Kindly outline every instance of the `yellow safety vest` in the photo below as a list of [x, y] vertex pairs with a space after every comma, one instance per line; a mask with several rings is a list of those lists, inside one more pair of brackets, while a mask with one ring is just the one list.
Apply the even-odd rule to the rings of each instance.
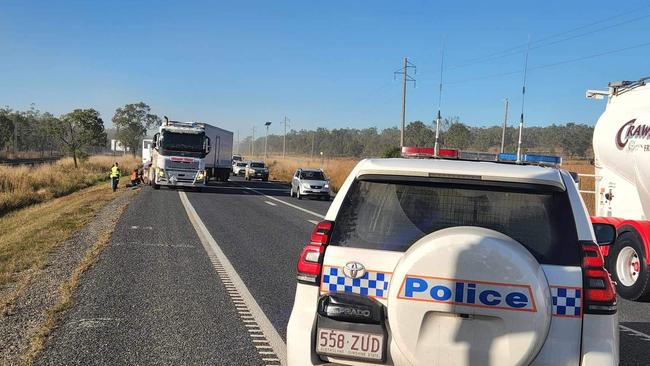
[[115, 177], [119, 178], [120, 176], [119, 168], [115, 166], [114, 165], [111, 169], [111, 172], [110, 177], [113, 178]]

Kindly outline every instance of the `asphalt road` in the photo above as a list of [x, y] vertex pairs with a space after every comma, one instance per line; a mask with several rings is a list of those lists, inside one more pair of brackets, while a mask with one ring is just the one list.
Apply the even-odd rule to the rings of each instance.
[[[234, 365], [279, 364], [262, 352], [246, 325], [238, 315], [240, 309], [226, 283], [221, 280], [189, 219], [177, 191], [163, 188], [159, 192], [146, 188], [127, 209], [100, 260], [83, 278], [75, 299], [77, 305], [67, 313], [47, 345], [39, 364], [205, 364]], [[290, 198], [286, 186], [268, 182], [247, 182], [236, 178], [227, 183], [214, 183], [202, 192], [185, 192], [189, 202], [282, 340], [286, 342], [286, 330], [295, 292], [295, 266], [300, 251], [307, 241], [313, 225], [325, 215], [331, 202]], [[619, 311], [621, 326], [621, 365], [645, 365], [650, 363], [650, 305], [620, 300]]]

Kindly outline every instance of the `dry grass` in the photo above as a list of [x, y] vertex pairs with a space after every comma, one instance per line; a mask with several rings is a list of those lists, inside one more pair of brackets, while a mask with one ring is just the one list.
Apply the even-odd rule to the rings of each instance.
[[[563, 163], [562, 167], [567, 170], [581, 174], [594, 174], [594, 166], [587, 161], [579, 160], [568, 160]], [[584, 202], [588, 210], [589, 214], [594, 215], [595, 213], [595, 199], [594, 194], [586, 193], [581, 193]], [[580, 182], [579, 189], [581, 190], [594, 191], [595, 187], [595, 178], [591, 177], [580, 177]]]
[[287, 157], [283, 159], [282, 157], [269, 157], [266, 161], [270, 171], [270, 179], [289, 182], [296, 169], [301, 168], [322, 168], [327, 176], [330, 180], [330, 184], [333, 190], [337, 191], [359, 160], [355, 158], [350, 158], [314, 159], [307, 157]]
[[16, 167], [0, 166], [0, 216], [16, 209], [37, 203], [45, 202], [57, 197], [61, 197], [108, 179], [110, 168], [115, 161], [119, 162], [123, 172], [129, 172], [139, 164], [139, 159], [128, 156], [113, 157], [109, 156], [92, 156], [88, 160], [81, 162], [78, 169], [74, 168], [73, 161], [69, 158], [63, 159], [52, 164], [44, 164], [33, 167], [29, 166], [20, 166]]
[[[47, 262], [48, 253], [59, 244], [65, 240], [74, 232], [93, 219], [95, 213], [113, 199], [115, 195], [108, 186], [98, 185], [66, 196], [10, 213], [0, 218], [0, 273], [0, 286], [10, 282], [19, 281], [25, 281], [25, 277], [34, 269], [43, 267]], [[0, 299], [0, 311], [4, 307], [9, 299]]]

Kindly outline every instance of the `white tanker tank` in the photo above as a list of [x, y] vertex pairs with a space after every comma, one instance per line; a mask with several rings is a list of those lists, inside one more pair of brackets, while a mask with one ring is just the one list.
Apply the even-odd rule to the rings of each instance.
[[610, 82], [608, 91], [587, 91], [587, 97], [597, 99], [608, 98], [605, 111], [596, 123], [593, 139], [593, 146], [595, 158], [595, 199], [596, 215], [591, 221], [612, 224], [617, 228], [618, 234], [617, 240], [613, 244], [602, 248], [603, 254], [607, 256], [608, 267], [613, 278], [617, 283], [617, 288], [620, 295], [629, 299], [650, 299], [650, 220], [650, 142], [650, 77], [636, 81]]

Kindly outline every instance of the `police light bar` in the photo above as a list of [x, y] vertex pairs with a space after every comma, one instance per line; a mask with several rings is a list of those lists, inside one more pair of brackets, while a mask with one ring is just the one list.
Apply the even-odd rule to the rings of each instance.
[[[563, 159], [559, 156], [543, 155], [541, 154], [529, 153], [523, 155], [521, 161], [524, 163], [529, 163], [543, 165], [549, 165], [556, 166], [561, 165]], [[514, 153], [501, 153], [497, 156], [499, 161], [508, 162], [517, 162], [517, 155]]]
[[459, 154], [459, 159], [463, 160], [484, 161], [497, 161], [498, 157], [496, 153], [480, 152], [460, 151]]
[[[401, 150], [402, 157], [409, 158], [435, 158], [435, 149], [430, 147], [410, 147], [404, 146]], [[458, 158], [459, 151], [456, 149], [439, 149], [437, 157], [442, 158]]]

